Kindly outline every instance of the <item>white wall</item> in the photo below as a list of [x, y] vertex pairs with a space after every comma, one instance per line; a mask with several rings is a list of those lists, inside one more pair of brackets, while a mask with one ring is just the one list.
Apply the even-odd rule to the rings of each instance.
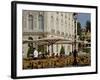
[[[10, 1], [12, 0], [1, 0], [0, 3], [0, 55], [1, 53], [0, 58], [0, 80], [11, 80], [10, 75], [11, 65], [10, 67], [11, 61], [10, 61], [11, 59], [11, 47], [10, 49], [11, 45], [11, 21], [10, 6]], [[75, 4], [90, 5], [99, 5], [99, 6], [100, 7], [100, 1], [100, 0], [32, 0], [31, 1], [43, 2], [58, 3], [71, 4]], [[91, 75], [84, 75], [72, 76], [56, 77], [46, 78], [42, 78], [42, 80], [56, 80], [56, 79], [61, 80], [100, 80], [100, 73], [99, 74]], [[98, 27], [98, 34], [100, 34], [100, 27]], [[100, 44], [100, 36], [98, 39], [99, 42], [97, 43]], [[36, 80], [41, 80], [40, 78], [35, 78], [37, 79], [33, 79]], [[22, 79], [25, 80], [34, 80], [32, 79]], [[97, 55], [99, 55], [99, 60], [97, 61], [100, 61], [100, 54]], [[100, 20], [100, 16], [98, 16], [99, 18], [99, 22]], [[100, 48], [99, 50], [98, 54], [100, 52]], [[99, 62], [99, 66], [100, 68], [100, 64]], [[100, 26], [100, 22], [99, 25], [97, 26]], [[100, 45], [98, 46], [99, 48], [100, 46]], [[27, 0], [23, 0], [25, 1]], [[99, 11], [100, 9], [100, 8], [99, 8]], [[100, 15], [100, 11], [99, 12]], [[100, 71], [100, 69], [98, 70]]]

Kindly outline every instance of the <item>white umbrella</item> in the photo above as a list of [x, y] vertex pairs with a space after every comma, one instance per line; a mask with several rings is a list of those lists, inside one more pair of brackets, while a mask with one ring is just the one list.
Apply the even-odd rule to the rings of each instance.
[[71, 41], [66, 39], [62, 37], [54, 36], [47, 36], [49, 37], [40, 38], [42, 39], [32, 40], [23, 40], [23, 43], [27, 43], [31, 42], [34, 43], [38, 43], [40, 45], [48, 45], [48, 48], [50, 44], [52, 46], [51, 50], [52, 48], [52, 54], [53, 52], [53, 44], [64, 44], [71, 43]]

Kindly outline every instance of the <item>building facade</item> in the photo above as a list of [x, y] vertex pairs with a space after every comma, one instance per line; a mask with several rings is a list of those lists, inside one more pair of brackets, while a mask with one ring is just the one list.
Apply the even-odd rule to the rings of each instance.
[[[77, 36], [77, 20], [75, 25], [75, 22], [73, 14], [75, 13], [67, 12], [55, 12], [49, 11], [51, 12], [41, 11], [37, 11], [27, 10], [23, 10], [22, 17], [22, 30], [23, 34], [22, 32], [23, 37], [22, 35], [23, 39], [22, 37], [23, 41], [25, 38], [26, 40], [30, 38], [29, 37], [33, 38], [33, 40], [42, 39], [42, 38], [50, 36], [53, 37], [53, 36], [62, 37], [72, 42], [73, 40], [74, 42], [75, 37], [74, 37], [76, 33]], [[53, 45], [53, 49], [55, 54], [60, 53], [61, 46], [63, 46], [65, 50], [65, 54], [68, 55], [69, 55], [69, 53], [73, 51], [73, 44], [69, 43], [67, 44], [55, 44]], [[22, 48], [24, 56], [25, 57], [27, 57], [28, 45], [29, 44], [23, 44], [23, 50]], [[45, 50], [43, 51], [47, 51], [48, 49], [48, 47], [46, 45], [42, 45], [40, 46], [44, 47]], [[33, 43], [33, 46], [37, 49], [39, 49], [39, 45], [36, 45], [36, 43]], [[50, 53], [51, 53], [51, 45], [49, 48]], [[75, 30], [76, 28], [76, 32], [75, 34]]]

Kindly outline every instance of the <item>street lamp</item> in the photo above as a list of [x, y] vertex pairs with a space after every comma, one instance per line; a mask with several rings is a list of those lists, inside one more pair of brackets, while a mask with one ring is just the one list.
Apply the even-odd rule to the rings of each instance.
[[74, 28], [75, 32], [74, 30], [75, 34], [74, 41], [75, 45], [74, 43], [75, 46], [74, 51], [76, 49], [76, 45], [77, 33], [76, 26], [77, 28], [76, 23], [77, 25], [76, 21], [77, 19], [77, 15], [78, 14], [74, 13], [74, 18], [75, 30]]
[[74, 60], [73, 65], [77, 65], [77, 60], [76, 57], [77, 59], [77, 54], [76, 45], [77, 33], [76, 26], [77, 28], [76, 23], [77, 25], [76, 19], [77, 21], [77, 13], [74, 13], [73, 18], [74, 16], [74, 23], [75, 27], [74, 32], [75, 33], [74, 38], [74, 49], [73, 54]]

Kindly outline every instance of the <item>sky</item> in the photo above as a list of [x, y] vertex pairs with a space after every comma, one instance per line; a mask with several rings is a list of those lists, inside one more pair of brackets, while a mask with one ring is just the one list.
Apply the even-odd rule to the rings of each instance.
[[85, 27], [86, 22], [87, 20], [91, 21], [91, 14], [89, 13], [79, 13], [77, 17], [78, 23], [79, 21], [81, 23], [81, 27]]

